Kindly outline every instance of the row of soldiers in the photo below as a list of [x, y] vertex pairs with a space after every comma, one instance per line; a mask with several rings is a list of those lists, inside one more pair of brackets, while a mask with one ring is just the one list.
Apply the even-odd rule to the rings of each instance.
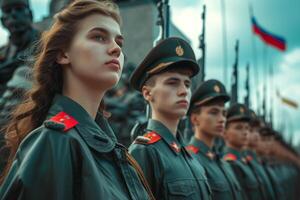
[[[156, 199], [211, 199], [232, 199], [241, 200], [245, 199], [268, 200], [297, 199], [297, 191], [300, 179], [299, 162], [299, 156], [295, 152], [288, 150], [279, 133], [274, 130], [255, 114], [255, 112], [243, 104], [235, 103], [225, 110], [225, 105], [230, 99], [225, 87], [220, 81], [212, 79], [205, 81], [193, 92], [187, 113], [187, 117], [192, 126], [193, 136], [189, 141], [184, 141], [183, 137], [178, 129], [178, 120], [183, 116], [176, 107], [172, 107], [172, 98], [177, 100], [178, 106], [184, 107], [189, 98], [188, 88], [190, 87], [187, 76], [192, 77], [197, 73], [196, 60], [192, 49], [185, 41], [179, 38], [169, 38], [164, 40], [151, 50], [144, 60], [131, 76], [131, 84], [136, 90], [141, 92], [151, 108], [152, 115], [142, 136], [138, 136], [129, 148], [130, 152], [140, 165], [150, 185]], [[225, 145], [218, 145], [217, 141], [224, 141]]]
[[[299, 158], [297, 154], [287, 147], [280, 134], [270, 127], [250, 109], [242, 104], [234, 104], [225, 110], [225, 105], [230, 99], [223, 84], [217, 80], [209, 80], [204, 82], [190, 95], [191, 78], [197, 74], [199, 70], [193, 50], [187, 42], [179, 38], [170, 38], [161, 42], [151, 50], [142, 63], [134, 70], [128, 83], [127, 83], [142, 94], [133, 93], [130, 97], [123, 95], [129, 91], [119, 90], [110, 94], [107, 98], [109, 105], [117, 105], [115, 113], [123, 109], [127, 111], [119, 112], [138, 116], [128, 106], [128, 104], [141, 104], [137, 99], [138, 95], [143, 97], [150, 105], [152, 112], [152, 117], [147, 122], [147, 126], [128, 148], [130, 152], [139, 164], [147, 180], [156, 199], [233, 199], [237, 200], [250, 199], [273, 200], [271, 199], [288, 200], [297, 199], [297, 187], [300, 181]], [[24, 65], [22, 58], [30, 55], [28, 48], [38, 36], [37, 32], [32, 28], [32, 15], [27, 0], [1, 0], [2, 17], [1, 21], [11, 34], [9, 44], [1, 49], [0, 65], [1, 85], [0, 113], [2, 122], [1, 127], [7, 122], [10, 111], [24, 92], [31, 87], [28, 66]], [[179, 121], [186, 113], [192, 126], [193, 136], [186, 142], [178, 129]], [[122, 122], [123, 116], [119, 114], [114, 114], [111, 119]], [[126, 103], [119, 104], [117, 98]], [[125, 79], [129, 78], [129, 74], [125, 74]]]

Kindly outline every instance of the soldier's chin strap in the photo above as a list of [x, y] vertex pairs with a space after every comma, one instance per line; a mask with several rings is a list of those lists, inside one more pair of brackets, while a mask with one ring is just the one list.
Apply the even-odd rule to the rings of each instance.
[[148, 182], [147, 181], [143, 173], [141, 168], [134, 158], [126, 151], [125, 150], [126, 154], [126, 157], [128, 161], [135, 169], [136, 170], [139, 177], [150, 198], [151, 200], [155, 200], [155, 198], [152, 192]]

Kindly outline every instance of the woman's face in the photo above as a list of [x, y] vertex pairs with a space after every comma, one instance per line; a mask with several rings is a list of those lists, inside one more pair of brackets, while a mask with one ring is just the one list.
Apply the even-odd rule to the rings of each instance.
[[120, 31], [120, 26], [113, 18], [98, 14], [94, 14], [83, 19], [79, 22], [77, 32], [74, 37], [69, 48], [64, 54], [65, 62], [60, 64], [65, 64], [64, 71], [65, 78], [72, 82], [77, 81], [96, 89], [108, 89], [114, 86], [119, 81], [124, 63], [124, 56], [122, 52], [123, 38]]

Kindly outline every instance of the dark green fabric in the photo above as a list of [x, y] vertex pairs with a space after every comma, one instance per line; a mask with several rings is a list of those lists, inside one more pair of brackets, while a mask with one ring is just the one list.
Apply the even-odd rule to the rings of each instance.
[[130, 83], [133, 88], [141, 92], [142, 87], [146, 80], [150, 78], [154, 74], [148, 73], [159, 66], [164, 66], [160, 70], [155, 73], [156, 74], [167, 69], [177, 67], [183, 68], [187, 69], [187, 68], [192, 70], [192, 76], [196, 75], [199, 71], [199, 66], [197, 63], [194, 52], [192, 48], [189, 43], [182, 39], [177, 37], [170, 37], [161, 41], [153, 48], [150, 51], [138, 67], [137, 66], [130, 78]]
[[241, 200], [245, 199], [245, 195], [242, 190], [239, 183], [234, 174], [234, 173], [228, 163], [227, 163], [220, 158], [220, 156], [216, 155], [212, 158], [208, 156], [208, 152], [213, 155], [209, 147], [202, 141], [192, 137], [190, 144], [199, 149], [199, 150], [195, 155], [201, 166], [205, 169], [206, 173], [212, 192], [212, 196], [214, 200]]
[[249, 160], [247, 163], [250, 167], [254, 174], [256, 174], [259, 179], [260, 183], [262, 186], [264, 190], [264, 193], [265, 199], [270, 200], [274, 200], [275, 198], [275, 194], [274, 189], [271, 182], [264, 169], [262, 165], [259, 162], [256, 153], [252, 151], [246, 151], [244, 154], [246, 157], [247, 155], [252, 157], [252, 160]]
[[212, 80], [207, 80], [202, 83], [194, 92], [191, 98], [191, 107], [194, 107], [194, 103], [195, 104], [199, 102], [203, 102], [210, 101], [214, 99], [220, 99], [224, 100], [224, 103], [231, 99], [230, 98], [226, 91], [226, 89], [224, 85], [219, 81], [214, 79], [210, 79]]
[[262, 190], [261, 186], [255, 175], [252, 171], [250, 167], [245, 164], [242, 160], [242, 157], [241, 152], [238, 151], [228, 147], [225, 147], [224, 152], [224, 156], [229, 153], [234, 154], [237, 158], [237, 160], [227, 161], [231, 166], [243, 190], [246, 195], [248, 200], [263, 200], [264, 198], [264, 194]]
[[132, 166], [127, 162], [125, 154], [126, 148], [117, 143], [116, 139], [106, 120], [99, 113], [95, 122], [80, 105], [68, 98], [57, 94], [54, 100], [53, 104], [49, 111], [49, 117], [53, 116], [62, 111], [76, 119], [79, 123], [73, 128], [65, 132], [52, 129], [50, 125], [40, 127], [33, 131], [24, 139], [19, 148], [16, 157], [8, 175], [0, 190], [0, 199], [23, 199], [38, 200], [42, 199], [51, 200], [57, 199], [61, 200], [78, 199], [90, 200], [101, 199], [132, 199], [136, 200], [145, 199], [149, 199], [147, 194]]
[[[149, 120], [147, 129], [150, 131], [154, 131], [161, 136], [161, 140], [151, 144], [140, 144], [134, 143], [130, 146], [129, 151], [139, 163], [150, 185], [156, 199], [163, 200], [171, 199], [174, 200], [202, 200], [211, 199], [211, 193], [204, 170], [197, 161], [186, 149], [179, 132], [176, 139], [169, 130], [160, 122], [153, 120]], [[177, 152], [170, 146], [174, 141], [181, 150]]]

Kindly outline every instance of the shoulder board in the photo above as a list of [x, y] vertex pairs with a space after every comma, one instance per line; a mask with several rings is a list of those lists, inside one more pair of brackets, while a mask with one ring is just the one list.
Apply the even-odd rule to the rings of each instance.
[[233, 161], [237, 160], [237, 158], [234, 154], [230, 153], [229, 153], [225, 155], [223, 159], [226, 161]]
[[137, 137], [134, 143], [143, 144], [151, 144], [155, 143], [161, 139], [161, 136], [154, 132], [151, 132], [147, 133], [143, 136], [141, 136]]
[[45, 121], [44, 124], [47, 128], [58, 130], [65, 132], [74, 127], [78, 124], [78, 121], [77, 121], [72, 117], [66, 113], [64, 112], [59, 112], [59, 113], [48, 120]]
[[187, 147], [186, 145], [186, 149], [189, 151], [195, 153], [193, 154], [197, 154], [199, 152], [199, 148], [195, 147], [197, 146], [192, 145], [188, 145]]
[[247, 155], [246, 158], [247, 161], [249, 162], [253, 160], [253, 157], [251, 155]]

